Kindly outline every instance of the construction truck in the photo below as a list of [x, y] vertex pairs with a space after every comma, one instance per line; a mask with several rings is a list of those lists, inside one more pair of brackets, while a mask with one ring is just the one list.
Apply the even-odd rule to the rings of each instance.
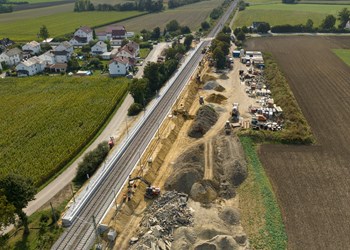
[[201, 96], [199, 98], [199, 104], [202, 105], [204, 104], [204, 98], [205, 97]]
[[136, 180], [140, 180], [146, 184], [147, 186], [145, 194], [144, 193], [145, 198], [152, 199], [158, 197], [160, 194], [160, 188], [158, 187], [152, 186], [151, 183], [146, 180], [142, 177], [140, 176], [136, 176], [138, 177], [130, 178], [129, 179], [129, 188], [130, 188], [134, 185], [134, 181]]
[[224, 128], [225, 129], [225, 133], [226, 135], [230, 135], [231, 134], [231, 130], [232, 128], [230, 122], [231, 121], [226, 121]]
[[239, 122], [239, 104], [237, 103], [233, 103], [233, 106], [231, 114], [232, 117], [231, 118], [232, 122], [235, 123]]

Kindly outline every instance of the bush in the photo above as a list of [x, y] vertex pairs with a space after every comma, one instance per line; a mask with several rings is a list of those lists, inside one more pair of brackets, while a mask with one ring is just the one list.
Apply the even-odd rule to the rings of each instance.
[[128, 112], [128, 116], [134, 116], [138, 114], [143, 110], [143, 106], [142, 105], [137, 103], [134, 103], [129, 107]]
[[49, 220], [49, 216], [46, 214], [42, 214], [40, 217], [40, 222], [42, 222], [47, 223]]
[[109, 147], [108, 142], [105, 141], [101, 143], [95, 149], [89, 152], [84, 156], [83, 161], [79, 163], [77, 172], [76, 176], [74, 180], [77, 184], [81, 184], [85, 182], [87, 178], [87, 175], [92, 176], [102, 162], [103, 162], [109, 151]]

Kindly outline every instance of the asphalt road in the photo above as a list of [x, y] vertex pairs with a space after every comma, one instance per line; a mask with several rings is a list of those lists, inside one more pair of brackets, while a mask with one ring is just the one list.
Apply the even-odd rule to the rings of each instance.
[[[139, 159], [139, 152], [143, 153], [148, 144], [152, 139], [158, 127], [154, 124], [160, 124], [168, 114], [172, 106], [198, 65], [203, 56], [201, 53], [202, 48], [209, 45], [211, 41], [205, 41], [198, 50], [192, 57], [188, 64], [178, 76], [177, 78], [152, 112], [152, 114], [145, 119], [143, 125], [130, 142], [121, 156], [117, 158], [110, 173], [106, 176], [103, 182], [97, 188], [94, 195], [84, 207], [72, 225], [68, 228], [54, 245], [51, 249], [89, 249], [93, 244], [95, 239], [93, 217], [96, 222], [99, 222], [115, 196], [114, 193], [120, 190], [134, 167], [137, 163]], [[237, 3], [237, 0], [232, 3], [232, 4], [209, 35], [209, 37], [214, 37], [223, 26]]]

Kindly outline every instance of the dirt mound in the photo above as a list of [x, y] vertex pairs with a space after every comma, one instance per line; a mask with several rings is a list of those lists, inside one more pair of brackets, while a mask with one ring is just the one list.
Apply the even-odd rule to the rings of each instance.
[[219, 89], [223, 88], [220, 84], [215, 81], [209, 81], [205, 83], [203, 87], [204, 90], [215, 90], [215, 88], [219, 88]]
[[217, 249], [224, 250], [228, 249], [233, 250], [239, 249], [239, 247], [237, 243], [233, 237], [229, 235], [219, 235], [215, 237], [210, 241], [210, 242], [214, 243], [215, 242], [216, 247], [217, 245]]
[[215, 188], [211, 181], [207, 180], [202, 180], [199, 182], [197, 182], [193, 184], [190, 192], [190, 197], [194, 200], [203, 203], [209, 203], [213, 201], [217, 198], [217, 189], [219, 188]]
[[222, 92], [226, 90], [225, 89], [222, 85], [219, 85], [213, 89], [218, 92]]
[[171, 178], [170, 177], [165, 185], [165, 189], [168, 190], [174, 190], [188, 194], [190, 194], [193, 184], [201, 180], [202, 179], [204, 174], [200, 171], [202, 167], [197, 165], [198, 166], [192, 165], [191, 167], [177, 170]]
[[211, 107], [207, 105], [203, 105], [205, 106], [200, 107], [197, 113], [193, 123], [188, 133], [188, 136], [195, 138], [199, 138], [203, 136], [217, 121], [218, 119], [218, 115], [216, 111]]
[[227, 100], [227, 96], [226, 98], [224, 95], [212, 93], [213, 94], [211, 94], [205, 99], [208, 103], [209, 102], [220, 104], [224, 101]]
[[240, 185], [246, 179], [248, 175], [246, 164], [241, 161], [237, 159], [232, 162], [226, 162], [228, 163], [224, 164], [224, 168], [226, 173], [226, 176], [228, 176], [229, 181], [236, 187]]
[[206, 225], [201, 228], [198, 233], [198, 237], [203, 240], [209, 240], [218, 235], [228, 235], [229, 233], [230, 232], [222, 229], [219, 229], [217, 224], [215, 227], [214, 225]]
[[239, 224], [240, 220], [240, 216], [239, 212], [235, 209], [230, 207], [225, 207], [219, 214], [219, 218], [223, 220], [223, 221], [228, 223], [232, 225], [236, 225]]
[[206, 243], [202, 243], [198, 245], [193, 249], [197, 250], [217, 250], [217, 247], [213, 244], [205, 242]]

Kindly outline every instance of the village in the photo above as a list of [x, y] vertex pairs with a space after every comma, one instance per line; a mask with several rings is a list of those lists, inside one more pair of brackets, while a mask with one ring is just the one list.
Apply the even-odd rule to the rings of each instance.
[[[7, 38], [2, 39], [0, 43], [4, 52], [0, 56], [0, 70], [5, 70], [5, 68], [12, 68], [11, 74], [9, 73], [5, 76], [14, 76], [23, 77], [46, 73], [51, 74], [64, 74], [73, 75], [74, 63], [71, 61], [84, 59], [84, 56], [77, 54], [77, 51], [82, 49], [83, 46], [91, 45], [88, 53], [91, 59], [96, 57], [98, 66], [102, 71], [107, 71], [111, 77], [122, 76], [128, 75], [131, 71], [131, 76], [139, 58], [140, 45], [127, 39], [134, 36], [134, 32], [127, 32], [124, 26], [116, 25], [107, 26], [103, 31], [96, 32], [94, 35], [94, 30], [86, 26], [82, 26], [75, 31], [72, 39], [68, 41], [58, 42], [53, 42], [51, 37], [41, 42], [33, 41], [24, 44], [20, 49], [16, 47], [9, 49], [5, 49], [15, 43]], [[79, 70], [74, 73], [81, 76], [92, 74], [92, 70]], [[104, 60], [107, 64], [102, 64], [99, 60]]]

